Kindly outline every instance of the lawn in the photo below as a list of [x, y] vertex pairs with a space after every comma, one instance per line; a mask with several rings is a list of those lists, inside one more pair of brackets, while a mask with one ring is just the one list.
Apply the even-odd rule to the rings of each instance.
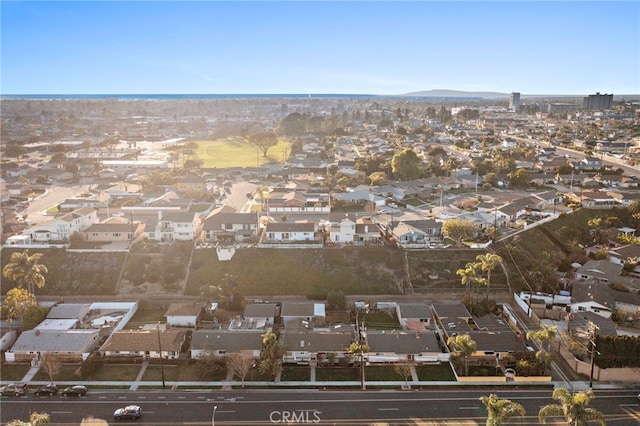
[[316, 381], [360, 381], [360, 369], [356, 367], [321, 367], [316, 369]]
[[302, 367], [284, 366], [282, 372], [281, 377], [281, 381], [310, 381], [310, 367]]
[[0, 366], [0, 380], [7, 382], [21, 381], [24, 376], [26, 375], [30, 368], [30, 364], [3, 363]]
[[451, 367], [448, 363], [443, 363], [439, 364], [431, 364], [416, 366], [416, 370], [418, 377], [419, 381], [456, 381], [455, 376]]
[[126, 326], [126, 329], [138, 329], [140, 325], [149, 324], [155, 324], [159, 322], [163, 323], [166, 322], [166, 318], [164, 316], [166, 311], [148, 303], [140, 302], [138, 309]]
[[196, 141], [197, 145], [196, 154], [198, 159], [202, 161], [202, 168], [209, 168], [246, 167], [257, 167], [262, 164], [269, 162], [282, 162], [290, 151], [290, 142], [282, 139], [278, 139], [278, 144], [268, 150], [266, 159], [259, 151], [257, 147], [251, 144], [245, 139], [241, 137], [227, 137], [229, 138], [220, 139], [213, 141]]
[[222, 381], [226, 380], [227, 372], [226, 370], [217, 370], [211, 373], [211, 377], [203, 378], [197, 367], [198, 366], [182, 363], [178, 365], [165, 365], [162, 367], [158, 364], [149, 365], [144, 374], [142, 380], [145, 381], [162, 381], [163, 372], [165, 381]]
[[[135, 380], [142, 366], [136, 365], [100, 364], [90, 375], [83, 377], [79, 375], [79, 365], [63, 365], [59, 374], [54, 377], [54, 382], [59, 381], [65, 382], [82, 380], [101, 381], [121, 381], [130, 382]], [[41, 368], [34, 377], [33, 381], [50, 381], [49, 375]]]

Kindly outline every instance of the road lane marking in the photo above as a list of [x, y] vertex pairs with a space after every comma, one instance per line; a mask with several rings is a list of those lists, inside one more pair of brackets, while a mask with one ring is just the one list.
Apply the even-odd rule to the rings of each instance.
[[70, 414], [73, 412], [71, 411], [51, 411], [52, 414]]
[[460, 410], [472, 410], [480, 408], [479, 406], [474, 406], [470, 407], [459, 407]]
[[398, 408], [378, 408], [378, 411], [397, 411], [400, 409]]

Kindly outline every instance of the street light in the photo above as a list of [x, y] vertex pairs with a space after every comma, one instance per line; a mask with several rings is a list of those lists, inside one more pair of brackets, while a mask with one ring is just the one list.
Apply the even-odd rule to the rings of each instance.
[[217, 405], [214, 405], [213, 409], [211, 425], [214, 426], [215, 426], [215, 414], [217, 409]]

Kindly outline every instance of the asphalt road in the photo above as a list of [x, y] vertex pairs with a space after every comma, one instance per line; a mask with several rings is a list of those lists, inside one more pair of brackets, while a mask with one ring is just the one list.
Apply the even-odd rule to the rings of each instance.
[[[368, 425], [424, 425], [429, 424], [448, 425], [480, 425], [486, 422], [486, 410], [478, 397], [496, 392], [500, 398], [508, 398], [523, 405], [527, 413], [526, 417], [512, 419], [508, 424], [538, 424], [537, 415], [539, 408], [553, 402], [550, 387], [534, 390], [505, 388], [489, 389], [442, 389], [426, 391], [346, 391], [296, 390], [168, 391], [112, 391], [91, 390], [87, 397], [69, 398], [59, 396], [38, 398], [31, 394], [21, 397], [3, 397], [0, 418], [2, 425], [15, 418], [26, 420], [32, 411], [45, 412], [51, 414], [52, 426], [80, 425], [83, 418], [103, 419], [114, 425], [113, 410], [128, 404], [141, 405], [144, 415], [134, 424], [143, 425], [260, 425], [283, 424]], [[633, 390], [599, 390], [590, 406], [605, 414], [608, 426], [640, 425], [640, 406]], [[118, 424], [134, 423], [120, 420]]]

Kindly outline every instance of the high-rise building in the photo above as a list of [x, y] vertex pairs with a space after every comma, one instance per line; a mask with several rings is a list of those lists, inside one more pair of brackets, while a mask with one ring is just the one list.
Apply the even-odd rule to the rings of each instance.
[[512, 92], [509, 99], [509, 108], [510, 110], [515, 112], [519, 112], [520, 108], [520, 93], [518, 92]]
[[597, 91], [596, 94], [589, 95], [583, 98], [583, 109], [592, 110], [596, 110], [611, 109], [613, 102], [613, 94], [601, 94]]

